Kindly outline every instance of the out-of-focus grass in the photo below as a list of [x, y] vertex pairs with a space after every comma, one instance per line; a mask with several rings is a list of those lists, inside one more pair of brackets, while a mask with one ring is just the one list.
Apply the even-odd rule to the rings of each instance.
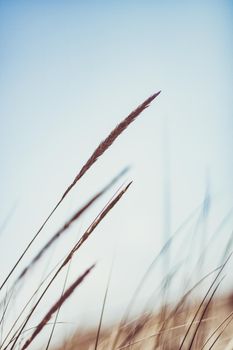
[[[206, 257], [212, 250], [211, 246], [222, 231], [222, 228], [232, 215], [232, 210], [228, 213], [214, 233], [209, 238], [206, 234], [210, 203], [210, 194], [207, 190], [202, 204], [184, 221], [173, 235], [165, 235], [165, 243], [158, 255], [155, 256], [136, 289], [121, 321], [110, 327], [103, 326], [103, 321], [107, 297], [111, 278], [110, 274], [103, 301], [99, 322], [94, 329], [77, 329], [73, 336], [66, 339], [55, 350], [71, 350], [75, 349], [90, 350], [145, 349], [182, 350], [233, 349], [232, 339], [233, 329], [233, 298], [231, 294], [221, 296], [218, 292], [227, 273], [227, 269], [231, 263], [233, 233], [221, 240], [221, 248], [213, 261], [212, 271], [206, 271]], [[79, 249], [90, 237], [95, 229], [120, 200], [130, 186], [131, 182], [119, 188], [68, 252], [49, 273], [39, 285], [10, 325], [8, 321], [8, 314], [11, 313], [21, 285], [27, 282], [34, 267], [54, 244], [80, 217], [94, 203], [117, 181], [124, 172], [118, 176], [93, 197], [65, 223], [39, 251], [31, 261], [13, 281], [10, 288], [6, 288], [8, 280], [14, 276], [15, 270], [22, 261], [25, 255], [57, 208], [80, 179], [113, 143], [118, 136], [139, 116], [159, 94], [160, 92], [148, 98], [123, 120], [100, 144], [64, 192], [60, 199], [15, 263], [5, 278], [0, 282], [2, 293], [0, 308], [1, 343], [0, 350], [26, 349], [30, 347], [34, 340], [50, 322], [54, 323], [47, 341], [44, 346], [46, 350], [53, 348], [52, 342], [56, 325], [59, 323], [58, 316], [61, 307], [75, 290], [91, 272], [93, 266], [82, 273], [68, 288], [66, 285], [69, 268], [66, 277], [60, 296], [46, 311], [40, 321], [31, 329], [27, 329], [29, 324], [45, 297], [48, 290], [63, 270], [67, 268]], [[138, 300], [138, 296], [144, 287], [147, 279], [158, 265], [163, 274], [159, 287], [155, 282], [155, 290], [148, 290], [150, 296], [137, 317], [132, 318], [131, 313]], [[175, 294], [179, 289], [179, 297], [172, 297], [174, 284], [177, 288]], [[170, 219], [165, 210], [165, 221]], [[173, 241], [176, 241], [175, 254]], [[170, 232], [170, 223], [166, 227]], [[169, 207], [168, 196], [166, 207]], [[174, 263], [174, 253], [177, 261]], [[191, 226], [187, 229], [193, 219]]]

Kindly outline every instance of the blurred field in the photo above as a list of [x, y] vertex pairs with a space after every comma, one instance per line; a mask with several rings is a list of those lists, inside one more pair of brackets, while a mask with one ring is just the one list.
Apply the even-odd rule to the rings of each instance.
[[[231, 264], [233, 235], [231, 230], [222, 238], [222, 229], [232, 216], [232, 210], [225, 216], [211, 237], [206, 236], [206, 226], [210, 204], [210, 196], [208, 187], [202, 204], [186, 219], [172, 236], [166, 238], [164, 245], [147, 270], [134, 294], [126, 312], [122, 319], [115, 326], [107, 327], [103, 322], [105, 308], [111, 276], [111, 271], [106, 289], [99, 322], [95, 328], [87, 330], [78, 329], [72, 337], [68, 337], [56, 350], [71, 350], [75, 349], [90, 350], [144, 349], [148, 350], [157, 349], [166, 350], [233, 349], [232, 337], [233, 303], [232, 295], [225, 296], [218, 293]], [[42, 280], [25, 305], [20, 305], [19, 314], [15, 314], [14, 303], [20, 294], [20, 287], [26, 286], [31, 272], [57, 240], [108, 190], [124, 175], [127, 169], [124, 170], [108, 183], [102, 190], [95, 194], [63, 224], [23, 269], [17, 277], [14, 276], [18, 266], [51, 217], [77, 183], [122, 133], [159, 95], [160, 91], [148, 98], [119, 123], [97, 147], [69, 185], [37, 231], [9, 272], [1, 282], [0, 289], [3, 293], [0, 305], [1, 315], [1, 350], [7, 350], [35, 348], [34, 341], [44, 330], [48, 325], [53, 324], [49, 336], [44, 337], [44, 349], [54, 348], [52, 344], [60, 310], [66, 302], [80, 285], [92, 274], [95, 267], [95, 262], [78, 276], [75, 281], [67, 287], [67, 281], [70, 263], [81, 247], [91, 236], [94, 230], [108, 214], [121, 200], [128, 190], [132, 182], [124, 183], [108, 201], [84, 232], [75, 242], [66, 255], [60, 259], [47, 276]], [[159, 274], [155, 274], [152, 287], [159, 290], [148, 290], [150, 296], [144, 309], [135, 320], [131, 314], [141, 288], [153, 269], [159, 266], [163, 281], [159, 281]], [[42, 308], [43, 317], [38, 319], [38, 311], [55, 281], [61, 276], [66, 271], [66, 279], [58, 287], [63, 287], [59, 298], [53, 298], [53, 304], [46, 302]], [[184, 229], [194, 216], [195, 219], [191, 226], [191, 233]], [[215, 256], [210, 259], [210, 265], [204, 263], [209, 252]], [[210, 246], [220, 238], [220, 244], [214, 249]], [[180, 243], [172, 246], [173, 241], [179, 239]], [[184, 231], [186, 236], [181, 236]], [[226, 293], [226, 288], [222, 290]], [[12, 275], [14, 279], [12, 284]], [[229, 291], [229, 282], [227, 286]]]
[[[98, 347], [96, 347], [96, 329], [86, 330], [79, 329], [71, 338], [65, 340], [62, 346], [55, 348], [55, 350], [73, 350], [77, 349], [86, 350], [92, 350], [98, 348], [99, 350], [116, 349], [126, 349], [143, 350], [162, 349], [166, 350], [181, 349], [185, 350], [190, 349], [216, 349], [220, 350], [225, 349], [229, 350], [233, 348], [232, 334], [233, 330], [233, 326], [232, 322], [233, 316], [233, 297], [230, 295], [226, 297], [217, 298], [209, 303], [208, 308], [206, 303], [203, 304], [195, 318], [195, 315], [201, 304], [197, 304], [182, 305], [179, 310], [171, 316], [175, 309], [170, 306], [167, 307], [164, 314], [164, 310], [157, 314], [146, 314], [128, 323], [124, 324], [120, 329], [118, 325], [109, 329], [103, 329], [99, 338]], [[185, 339], [184, 344], [181, 343]], [[204, 309], [206, 310], [203, 316]]]

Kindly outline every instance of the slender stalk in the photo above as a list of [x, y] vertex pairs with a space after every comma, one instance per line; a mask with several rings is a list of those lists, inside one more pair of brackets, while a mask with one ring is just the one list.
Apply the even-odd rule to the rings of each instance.
[[110, 270], [106, 287], [105, 293], [101, 310], [101, 313], [99, 323], [98, 325], [96, 338], [95, 343], [94, 350], [97, 350], [98, 345], [99, 341], [99, 338], [102, 324], [104, 312], [105, 310], [106, 302], [108, 294], [111, 278], [112, 274], [113, 266], [114, 259], [113, 259]]
[[31, 246], [45, 226], [51, 217], [66, 197], [76, 184], [98, 159], [101, 155], [102, 156], [105, 152], [113, 143], [123, 132], [145, 109], [149, 107], [150, 103], [159, 95], [161, 91], [159, 91], [148, 98], [140, 105], [125, 118], [121, 123], [117, 125], [109, 135], [99, 145], [84, 165], [78, 173], [74, 179], [64, 192], [59, 200], [50, 213], [44, 221], [41, 226], [28, 244], [8, 274], [5, 278], [0, 287], [0, 291], [4, 287], [6, 283]]
[[182, 349], [185, 341], [188, 335], [195, 320], [204, 303], [213, 287], [227, 263], [232, 255], [232, 253], [227, 259], [223, 265], [222, 266], [218, 273], [211, 284], [203, 298], [197, 310], [196, 311], [194, 316], [189, 326], [181, 343], [179, 349], [180, 350]]
[[96, 265], [93, 265], [85, 271], [65, 292], [57, 301], [51, 308], [44, 317], [36, 328], [32, 335], [31, 336], [24, 344], [21, 350], [25, 350], [32, 342], [38, 335], [49, 321], [54, 313], [58, 310], [71, 295], [75, 290], [83, 281], [86, 277], [91, 271], [94, 267]]
[[15, 282], [16, 283], [24, 277], [27, 273], [41, 258], [44, 254], [51, 246], [53, 244], [59, 239], [62, 234], [70, 228], [70, 226], [82, 216], [84, 212], [88, 210], [99, 198], [105, 194], [107, 190], [117, 182], [121, 176], [122, 176], [127, 172], [129, 168], [128, 167], [124, 169], [123, 169], [116, 177], [112, 179], [110, 183], [106, 185], [103, 189], [96, 194], [83, 206], [59, 229], [51, 238], [41, 249], [28, 265], [25, 267]]
[[[37, 301], [30, 312], [18, 333], [18, 334], [15, 338], [15, 340], [11, 348], [11, 350], [13, 350], [15, 345], [19, 338], [22, 332], [26, 326], [32, 315], [36, 309], [46, 293], [58, 275], [62, 270], [69, 262], [72, 258], [74, 254], [88, 238], [98, 225], [108, 213], [116, 204], [121, 198], [128, 189], [131, 184], [131, 181], [127, 186], [120, 191], [105, 207], [95, 219], [82, 236], [79, 240], [74, 246], [64, 260], [61, 265], [55, 273]], [[8, 347], [6, 346], [5, 350]]]

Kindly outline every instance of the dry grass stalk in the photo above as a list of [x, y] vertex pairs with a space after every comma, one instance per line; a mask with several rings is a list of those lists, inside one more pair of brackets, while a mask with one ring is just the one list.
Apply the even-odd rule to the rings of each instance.
[[225, 267], [227, 263], [231, 257], [231, 254], [222, 266], [218, 273], [211, 284], [203, 298], [200, 304], [197, 309], [193, 318], [181, 343], [179, 349], [180, 350], [182, 349], [186, 339], [189, 334], [190, 331], [193, 325], [193, 324], [197, 317], [207, 298], [212, 289], [219, 277]]
[[159, 95], [161, 91], [159, 91], [151, 96], [147, 99], [133, 111], [118, 125], [114, 128], [112, 132], [108, 135], [106, 139], [100, 143], [100, 144], [82, 168], [78, 174], [70, 185], [64, 193], [61, 199], [62, 201], [65, 197], [74, 186], [90, 168], [97, 160], [113, 143], [134, 120], [147, 108], [148, 108], [151, 102]]
[[121, 176], [125, 174], [128, 170], [128, 168], [125, 168], [107, 185], [100, 191], [95, 195], [82, 207], [64, 224], [62, 228], [57, 231], [51, 238], [42, 248], [29, 264], [27, 265], [17, 279], [15, 283], [16, 283], [25, 276], [28, 271], [37, 263], [44, 254], [50, 247], [51, 245], [55, 243], [60, 236], [66, 231], [68, 230], [71, 225], [81, 217], [83, 213], [89, 209], [99, 198], [105, 194], [107, 190], [117, 182]]
[[[63, 259], [49, 272], [49, 273], [38, 286], [31, 296], [22, 309], [19, 314], [15, 319], [9, 330], [1, 343], [1, 347], [2, 349], [4, 345], [12, 332], [16, 326], [21, 317], [25, 311], [37, 294], [41, 288], [56, 269], [60, 263]], [[11, 338], [13, 342], [18, 332], [18, 330], [16, 330]], [[10, 304], [10, 302], [11, 298], [9, 296], [8, 300]], [[13, 292], [13, 289], [12, 290]]]
[[125, 347], [126, 345], [130, 347], [133, 343], [136, 336], [143, 328], [149, 320], [150, 316], [149, 315], [145, 315], [144, 317], [142, 316], [139, 321], [136, 322], [135, 325], [133, 325], [128, 333], [126, 338], [121, 342], [120, 347], [121, 348]]
[[[49, 240], [28, 265], [27, 265], [19, 276], [14, 283], [10, 290], [11, 294], [11, 295], [8, 299], [8, 304], [10, 303], [11, 297], [13, 292], [16, 285], [28, 272], [42, 257], [50, 247], [51, 245], [55, 243], [58, 238], [70, 227], [73, 222], [79, 219], [83, 213], [87, 210], [103, 195], [129, 170], [129, 167], [126, 167], [108, 184], [100, 191], [94, 196], [80, 209], [72, 216], [70, 220], [68, 220], [58, 232], [54, 234], [54, 236]], [[3, 315], [5, 315], [7, 310], [7, 306], [6, 308], [5, 306]], [[3, 304], [5, 304], [7, 298], [5, 297], [3, 301]], [[2, 320], [1, 319], [0, 324], [2, 324]]]
[[0, 286], [0, 290], [2, 289], [18, 265], [28, 250], [40, 233], [50, 218], [54, 213], [71, 190], [76, 184], [91, 167], [95, 163], [99, 157], [103, 155], [104, 153], [122, 133], [149, 105], [160, 93], [160, 91], [151, 96], [147, 99], [132, 112], [118, 125], [113, 130], [100, 144], [88, 160], [81, 169], [73, 181], [68, 187], [63, 194], [60, 199], [50, 213], [34, 236], [31, 240], [10, 271]]
[[212, 300], [223, 279], [223, 277], [214, 289], [209, 298], [209, 299], [203, 309], [199, 320], [193, 334], [189, 345], [188, 348], [190, 350], [192, 349], [194, 342], [194, 341], [196, 337], [201, 324]]
[[72, 254], [78, 250], [83, 243], [87, 240], [90, 235], [98, 225], [104, 218], [108, 213], [116, 204], [118, 202], [128, 189], [131, 186], [132, 182], [131, 182], [121, 190], [107, 205], [101, 212], [89, 227], [81, 238], [74, 247], [72, 251]]
[[99, 322], [97, 330], [96, 338], [95, 343], [94, 350], [98, 350], [97, 349], [99, 343], [100, 333], [102, 325], [103, 318], [106, 304], [106, 302], [109, 290], [110, 283], [112, 275], [114, 260], [114, 258], [113, 258], [111, 266], [109, 273], [109, 274], [106, 287], [103, 301], [101, 310]]
[[200, 208], [200, 206], [198, 206], [184, 221], [167, 241], [156, 256], [155, 257], [147, 269], [139, 283], [133, 295], [124, 315], [118, 327], [118, 332], [116, 332], [115, 340], [113, 342], [111, 349], [115, 348], [120, 336], [121, 332], [122, 329], [127, 321], [128, 318], [131, 310], [136, 300], [137, 296], [139, 293], [146, 280], [158, 262], [163, 256], [170, 247], [173, 242], [182, 232], [184, 228], [190, 221], [196, 215]]
[[[72, 258], [74, 254], [88, 238], [94, 230], [98, 225], [104, 218], [108, 213], [117, 203], [128, 189], [131, 184], [131, 181], [127, 186], [122, 189], [105, 207], [96, 218], [88, 228], [79, 240], [74, 246], [69, 253], [50, 281], [41, 295], [35, 304], [18, 332], [17, 336], [15, 336], [14, 342], [11, 348], [11, 350], [13, 350], [15, 345], [26, 326], [32, 315], [36, 309], [49, 288], [58, 275], [62, 270], [69, 262]], [[7, 344], [6, 349], [8, 346]]]
[[40, 322], [31, 336], [25, 343], [22, 348], [22, 350], [26, 349], [32, 342], [42, 330], [44, 327], [49, 321], [53, 315], [63, 304], [71, 295], [75, 290], [83, 281], [86, 277], [91, 271], [94, 267], [96, 265], [93, 265], [85, 271], [63, 294], [51, 308], [44, 317], [41, 322]]
[[[211, 350], [216, 343], [220, 338], [232, 321], [233, 319], [231, 314], [230, 320], [228, 315], [227, 319], [224, 320], [224, 323], [226, 323], [222, 330], [221, 331], [217, 336], [211, 345], [209, 349], [210, 350]], [[232, 345], [232, 339], [230, 339], [230, 344], [227, 345], [233, 346]], [[228, 350], [229, 349], [228, 347], [224, 350]], [[227, 322], [225, 321], [228, 320]]]
[[[50, 346], [50, 344], [52, 340], [55, 330], [56, 327], [58, 323], [58, 319], [61, 307], [61, 305], [56, 312], [55, 317], [53, 324], [48, 340], [45, 350], [48, 350]], [[71, 260], [68, 266], [66, 273], [65, 279], [63, 285], [61, 296], [64, 294], [66, 287], [70, 270], [71, 266], [71, 264], [72, 260]]]
[[217, 337], [221, 336], [222, 332], [223, 331], [227, 328], [232, 321], [233, 319], [233, 312], [231, 312], [217, 327], [209, 336], [205, 341], [201, 349], [202, 350], [205, 348], [205, 347], [218, 331], [223, 325], [225, 325], [224, 327]]
[[[118, 345], [113, 349], [145, 350], [160, 349], [169, 350], [178, 350], [182, 339], [187, 329], [199, 303], [191, 301], [187, 304], [188, 308], [185, 306], [183, 310], [172, 327], [169, 326], [159, 332], [160, 326], [158, 322], [161, 318], [160, 313], [161, 309], [155, 314], [151, 314], [147, 323], [143, 322], [142, 316], [140, 319], [145, 326], [140, 329], [133, 342], [131, 336], [135, 329], [134, 321], [127, 325], [122, 332], [119, 344], [122, 344], [123, 340], [128, 337], [129, 343], [122, 345]], [[232, 350], [232, 327], [227, 330], [232, 320], [232, 313], [229, 315], [229, 309], [232, 305], [227, 297], [214, 297], [214, 302], [208, 317], [204, 316], [215, 293], [214, 287], [210, 296], [203, 306], [202, 313], [198, 319], [193, 322], [193, 330], [200, 328], [198, 332], [201, 332], [205, 324], [203, 338], [206, 344], [196, 342], [190, 347], [194, 333], [190, 334], [183, 348], [184, 350], [192, 349], [199, 350], [204, 348], [209, 350], [213, 347], [220, 350]], [[95, 329], [91, 328], [92, 329], [84, 331], [78, 329], [72, 338], [67, 339], [66, 347], [59, 345], [53, 350], [74, 350], [78, 349], [83, 350], [93, 350], [95, 345]], [[105, 328], [103, 327], [101, 341], [98, 346], [98, 350], [107, 350], [112, 349], [112, 343], [116, 336], [115, 331], [119, 331], [116, 326]], [[163, 339], [155, 348], [154, 339], [163, 333]], [[219, 326], [220, 320], [223, 320]], [[225, 337], [222, 336], [225, 331]], [[208, 346], [205, 345], [209, 342]], [[141, 323], [137, 321], [137, 324]]]

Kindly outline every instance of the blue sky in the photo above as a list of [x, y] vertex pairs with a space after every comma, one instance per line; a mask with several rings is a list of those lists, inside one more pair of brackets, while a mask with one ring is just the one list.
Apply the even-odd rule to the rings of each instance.
[[[233, 83], [232, 44], [232, 1], [57, 1], [7, 1], [0, 2], [0, 43], [1, 153], [1, 221], [5, 219], [12, 207], [17, 204], [13, 217], [0, 237], [3, 251], [1, 263], [4, 275], [28, 241], [92, 151], [114, 126], [129, 112], [152, 93], [162, 89], [162, 94], [140, 118], [116, 143], [79, 184], [56, 214], [31, 251], [32, 255], [65, 219], [91, 195], [126, 165], [130, 164], [132, 168], [126, 179], [135, 181], [126, 197], [97, 231], [92, 241], [80, 254], [78, 270], [71, 273], [71, 278], [96, 259], [100, 261], [99, 268], [90, 283], [96, 288], [96, 300], [87, 287], [82, 298], [88, 297], [89, 314], [97, 314], [96, 301], [101, 299], [111, 256], [117, 244], [117, 260], [114, 278], [121, 285], [124, 280], [124, 290], [117, 290], [117, 283], [113, 281], [112, 301], [117, 295], [120, 306], [125, 304], [145, 269], [162, 244], [164, 227], [164, 188], [169, 189], [171, 217], [169, 221], [173, 232], [181, 222], [203, 199], [207, 181], [216, 207], [210, 220], [210, 233], [233, 203], [231, 198], [233, 171], [232, 155], [233, 107], [232, 97]], [[108, 196], [75, 227], [76, 236], [88, 224], [108, 198]], [[52, 264], [63, 251], [64, 245], [57, 247]], [[10, 242], [14, 242], [13, 254], [7, 253]], [[25, 259], [25, 264], [30, 258], [30, 254]], [[166, 178], [169, 182], [169, 188], [165, 183]], [[109, 309], [114, 308], [109, 301]]]

